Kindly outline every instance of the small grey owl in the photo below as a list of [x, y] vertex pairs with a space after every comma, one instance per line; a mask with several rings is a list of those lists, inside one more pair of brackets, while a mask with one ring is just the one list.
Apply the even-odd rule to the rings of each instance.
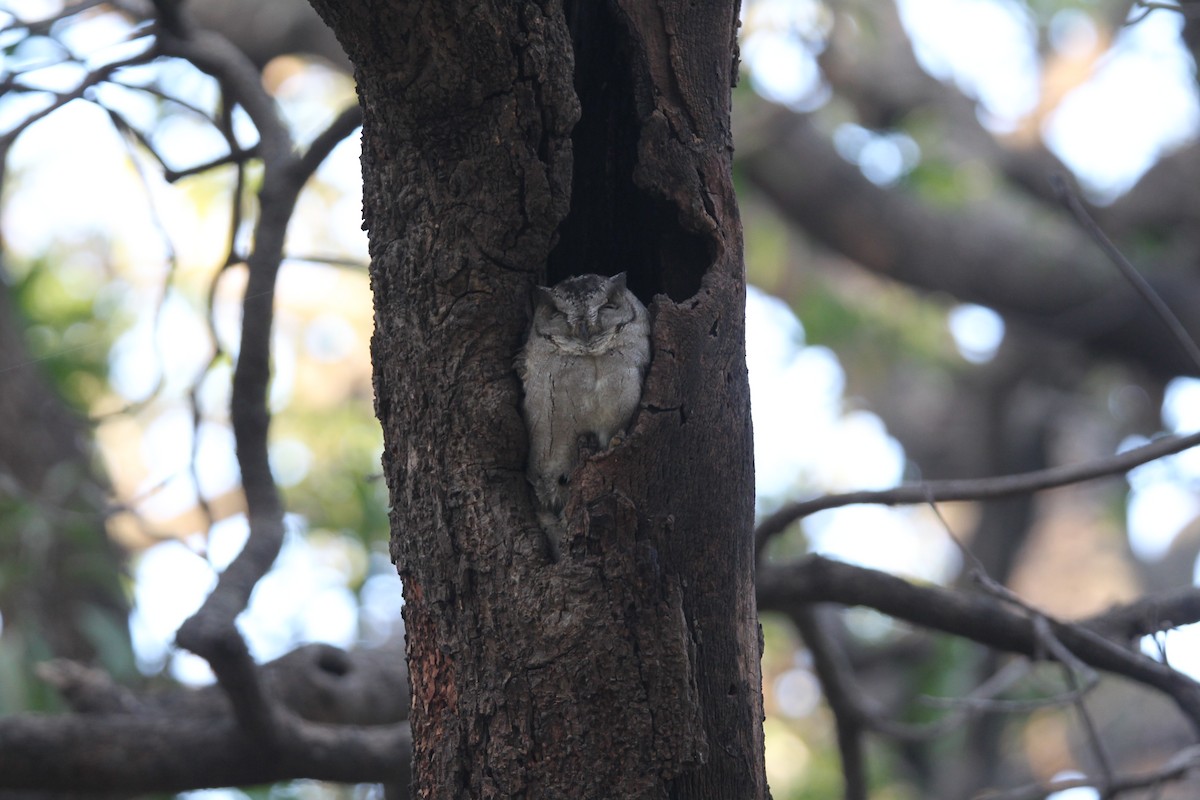
[[570, 278], [550, 288], [538, 286], [532, 323], [525, 344], [516, 361], [524, 389], [524, 414], [531, 441], [527, 474], [542, 509], [558, 514], [566, 503], [566, 483], [577, 464], [580, 438], [592, 434], [601, 449], [607, 448], [614, 436], [624, 431], [637, 408], [641, 395], [643, 378], [650, 358], [649, 317], [644, 305], [627, 289], [625, 272], [609, 278], [593, 273]]

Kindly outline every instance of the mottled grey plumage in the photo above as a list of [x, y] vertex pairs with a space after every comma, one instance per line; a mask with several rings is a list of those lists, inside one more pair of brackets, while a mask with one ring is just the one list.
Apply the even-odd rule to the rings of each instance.
[[533, 486], [542, 510], [558, 515], [565, 503], [567, 482], [576, 464], [581, 436], [594, 435], [601, 450], [608, 447], [613, 437], [624, 431], [637, 408], [641, 396], [643, 377], [650, 358], [649, 317], [644, 305], [626, 288], [625, 273], [610, 278], [589, 273], [562, 281], [552, 288], [538, 287], [532, 323], [524, 347], [517, 358], [517, 368], [524, 386], [524, 414], [529, 433], [530, 447], [527, 476]]

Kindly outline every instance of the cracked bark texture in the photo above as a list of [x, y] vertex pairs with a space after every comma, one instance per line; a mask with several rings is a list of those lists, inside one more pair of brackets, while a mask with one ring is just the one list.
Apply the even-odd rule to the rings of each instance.
[[[385, 437], [384, 467], [392, 497], [392, 554], [403, 580], [414, 741], [414, 795], [423, 798], [766, 798], [763, 769], [760, 649], [752, 576], [753, 474], [743, 331], [744, 283], [740, 226], [731, 183], [730, 88], [735, 72], [735, 3], [525, 2], [482, 7], [450, 0], [417, 4], [361, 2], [313, 2], [352, 58], [363, 108], [364, 215], [370, 235], [376, 330], [373, 343], [377, 411]], [[526, 445], [513, 360], [524, 336], [532, 287], [574, 273], [623, 271], [654, 317], [654, 354], [638, 417], [621, 446], [587, 460], [574, 475], [562, 558], [551, 562], [523, 474]]]

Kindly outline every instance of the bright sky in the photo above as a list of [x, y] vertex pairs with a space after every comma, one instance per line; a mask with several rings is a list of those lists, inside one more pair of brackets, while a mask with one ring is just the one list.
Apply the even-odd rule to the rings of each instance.
[[[151, 310], [161, 291], [166, 245], [161, 231], [146, 227], [146, 189], [129, 170], [123, 148], [101, 111], [76, 102], [21, 139], [11, 158], [22, 175], [19, 202], [7, 203], [2, 221], [9, 248], [28, 255], [79, 231], [105, 231], [120, 243], [126, 279], [145, 303], [137, 324], [112, 352], [113, 384], [130, 400], [142, 399], [157, 381], [159, 363], [174, 390], [188, 386], [208, 355], [197, 310], [179, 298], [167, 298], [168, 311], [155, 323]], [[811, 492], [887, 487], [901, 478], [905, 454], [872, 413], [846, 409], [842, 369], [832, 351], [805, 345], [802, 325], [782, 302], [751, 290], [747, 330], [760, 498], [765, 507], [790, 490]], [[1070, 96], [1045, 130], [1050, 145], [1101, 197], [1126, 188], [1162, 152], [1194, 135], [1199, 117], [1190, 61], [1175, 42], [1179, 19], [1158, 11], [1122, 35], [1090, 85]], [[391, 565], [372, 562], [362, 609], [344, 587], [353, 562], [380, 556], [346, 550], [354, 545], [300, 536], [301, 521], [293, 518], [285, 552], [240, 622], [258, 658], [277, 657], [299, 640], [342, 644], [384, 636], [401, 600]], [[1018, 4], [995, 0], [901, 0], [902, 14], [925, 68], [980, 98], [988, 125], [1005, 130], [1036, 100], [1032, 29]], [[169, 648], [173, 631], [195, 609], [245, 535], [245, 519], [235, 517], [213, 529], [203, 558], [204, 542], [167, 543], [148, 550], [135, 567], [137, 611], [131, 623], [142, 666], [151, 671], [166, 663], [183, 680], [208, 680], [205, 664]], [[817, 516], [806, 529], [815, 550], [929, 581], [943, 579], [955, 569], [957, 556], [938, 528], [916, 511], [852, 508]], [[817, 37], [829, 20], [819, 4], [808, 0], [760, 0], [747, 4], [744, 55], [754, 85], [766, 96], [802, 109], [820, 105], [825, 97], [811, 52], [798, 41]], [[1147, 558], [1162, 552], [1178, 527], [1199, 511], [1195, 488], [1200, 477], [1200, 455], [1190, 454], [1135, 472], [1129, 518], [1134, 550]], [[153, 482], [167, 482], [148, 499], [146, 510], [166, 516], [194, 502], [194, 488], [185, 476], [191, 423], [181, 411], [163, 414], [144, 444]], [[224, 212], [198, 216], [192, 200], [148, 176], [155, 207], [184, 267], [209, 268], [222, 254]], [[357, 142], [340, 146], [321, 174], [347, 198], [323, 213], [320, 234], [297, 244], [363, 256], [366, 242], [359, 228]], [[838, 147], [880, 183], [896, 179], [919, 155], [912, 141], [848, 126], [838, 133]], [[988, 309], [963, 305], [949, 315], [948, 329], [966, 360], [987, 361], [1003, 336], [1003, 323]], [[296, 347], [364, 347], [331, 316], [307, 343], [279, 336], [273, 404], [283, 403], [292, 387]], [[206, 495], [234, 487], [237, 477], [228, 428], [208, 424], [201, 429], [200, 471]], [[1165, 404], [1168, 422], [1177, 430], [1200, 430], [1200, 381], [1175, 381]], [[182, 166], [220, 144], [200, 126], [180, 122], [160, 139]], [[328, 111], [308, 98], [314, 82], [335, 80], [314, 72], [289, 89], [288, 118], [313, 131]], [[1089, 35], [1086, 19], [1066, 13], [1055, 27], [1060, 40], [1076, 46]], [[306, 463], [302, 443], [291, 442], [282, 481], [298, 481]], [[212, 377], [203, 394], [214, 407], [227, 401], [227, 370]], [[29, 19], [52, 12], [55, 3], [27, 0], [6, 5]], [[88, 33], [93, 42], [115, 42], [125, 31], [107, 22]], [[131, 98], [114, 92], [110, 99], [136, 120], [148, 113]], [[236, 308], [232, 303], [220, 326], [223, 341], [235, 342]], [[182, 71], [174, 80], [193, 82], [189, 92], [202, 100], [212, 87]], [[21, 108], [8, 100], [0, 106], [0, 130], [8, 127]], [[320, 269], [311, 269], [291, 286], [320, 286]], [[172, 349], [169, 364], [155, 354], [154, 340]], [[71, 77], [51, 72], [47, 83]]]

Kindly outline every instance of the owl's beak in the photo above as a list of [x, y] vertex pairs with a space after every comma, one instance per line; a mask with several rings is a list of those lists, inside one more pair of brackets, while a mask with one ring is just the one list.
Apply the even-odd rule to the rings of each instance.
[[588, 320], [585, 318], [577, 321], [573, 327], [573, 332], [576, 337], [583, 341], [589, 341], [591, 337], [591, 327]]

